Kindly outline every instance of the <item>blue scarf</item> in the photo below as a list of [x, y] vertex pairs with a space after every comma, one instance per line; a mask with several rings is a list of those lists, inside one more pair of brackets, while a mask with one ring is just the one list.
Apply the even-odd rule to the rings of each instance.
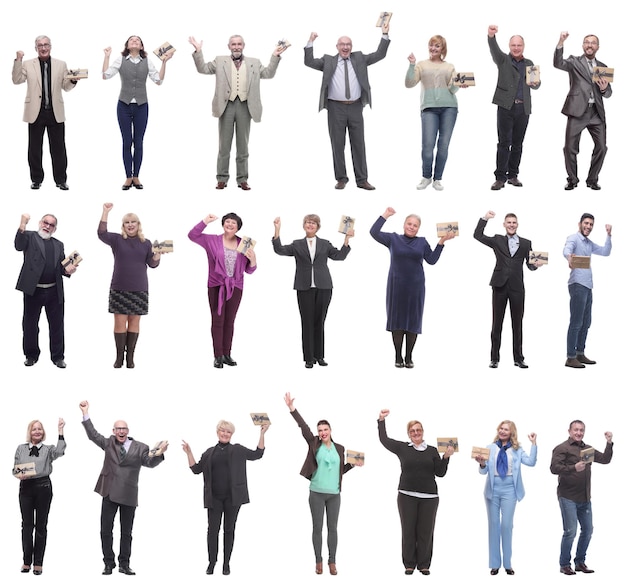
[[506, 450], [511, 447], [510, 439], [505, 446], [502, 445], [502, 441], [498, 440], [496, 444], [500, 449], [497, 458], [497, 472], [500, 477], [505, 478], [508, 472], [508, 460]]

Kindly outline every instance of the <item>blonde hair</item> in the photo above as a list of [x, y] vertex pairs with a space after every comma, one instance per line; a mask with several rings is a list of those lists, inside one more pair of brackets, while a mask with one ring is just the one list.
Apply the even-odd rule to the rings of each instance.
[[316, 222], [317, 226], [318, 231], [321, 227], [321, 220], [319, 216], [315, 214], [309, 214], [305, 216], [303, 220], [303, 226], [308, 221]]
[[439, 43], [441, 46], [441, 59], [444, 60], [447, 54], [447, 44], [446, 40], [443, 36], [439, 35], [434, 35], [429, 39], [428, 45], [435, 43]]
[[412, 420], [407, 423], [407, 434], [408, 434], [410, 430], [414, 425], [419, 424], [421, 427], [423, 432], [423, 425], [420, 421], [414, 420]]
[[217, 424], [216, 428], [216, 432], [218, 432], [222, 428], [229, 431], [233, 434], [235, 433], [235, 427], [233, 423], [225, 420], [220, 420]]
[[496, 431], [496, 435], [493, 442], [499, 441], [499, 437], [498, 432], [500, 427], [505, 424], [509, 425], [510, 431], [510, 440], [512, 448], [516, 450], [519, 449], [520, 445], [517, 436], [517, 430], [516, 426], [514, 422], [510, 420], [503, 420], [497, 427]]
[[132, 213], [126, 213], [122, 219], [122, 223], [121, 234], [124, 239], [127, 239], [128, 237], [124, 227], [124, 223], [128, 220], [132, 220], [136, 221], [138, 225], [137, 230], [137, 236], [142, 244], [145, 240], [145, 236], [143, 235], [141, 222], [136, 214]]
[[36, 423], [40, 424], [43, 432], [42, 441], [46, 439], [46, 434], [45, 429], [41, 421], [37, 420], [33, 420], [28, 424], [27, 429], [27, 433], [26, 438], [27, 442], [31, 442], [32, 438], [32, 429]]

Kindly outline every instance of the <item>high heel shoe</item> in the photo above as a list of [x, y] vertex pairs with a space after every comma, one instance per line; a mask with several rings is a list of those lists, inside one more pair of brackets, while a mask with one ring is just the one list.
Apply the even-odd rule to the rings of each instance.
[[331, 575], [337, 575], [336, 563], [328, 563], [330, 576]]
[[322, 562], [318, 562], [317, 564], [316, 562], [315, 573], [319, 575], [323, 574], [323, 564]]

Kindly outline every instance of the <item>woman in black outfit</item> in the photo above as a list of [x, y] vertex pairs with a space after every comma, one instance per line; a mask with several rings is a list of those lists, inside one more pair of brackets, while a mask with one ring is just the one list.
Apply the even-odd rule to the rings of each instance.
[[423, 439], [423, 425], [417, 420], [408, 421], [407, 430], [410, 442], [394, 440], [387, 437], [385, 421], [390, 411], [385, 409], [380, 411], [378, 422], [379, 439], [385, 448], [395, 454], [400, 459], [401, 473], [398, 489], [398, 507], [402, 530], [402, 556], [406, 575], [412, 575], [416, 567], [423, 575], [429, 575], [432, 556], [434, 527], [439, 501], [435, 476], [442, 477], [446, 474], [450, 457], [455, 450], [450, 445], [441, 457], [436, 448], [426, 444]]
[[230, 575], [230, 559], [233, 547], [235, 526], [241, 505], [249, 503], [246, 469], [246, 461], [261, 459], [264, 453], [264, 436], [270, 424], [263, 424], [260, 428], [260, 437], [256, 450], [249, 449], [239, 444], [231, 444], [231, 438], [235, 431], [234, 424], [221, 419], [216, 428], [219, 443], [203, 452], [199, 463], [195, 460], [189, 444], [184, 441], [182, 447], [188, 458], [189, 467], [194, 474], [204, 473], [204, 505], [208, 514], [208, 525], [207, 540], [209, 564], [205, 574], [213, 574], [218, 554], [218, 536], [222, 521], [224, 519], [224, 536], [223, 575]]

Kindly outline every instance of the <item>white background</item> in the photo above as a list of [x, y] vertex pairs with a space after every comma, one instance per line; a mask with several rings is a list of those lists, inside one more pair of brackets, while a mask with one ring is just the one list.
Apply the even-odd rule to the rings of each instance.
[[[95, 426], [106, 435], [115, 419], [128, 420], [132, 435], [149, 444], [166, 437], [171, 446], [161, 467], [142, 472], [132, 560], [137, 586], [177, 580], [193, 586], [206, 582], [206, 513], [202, 507], [202, 480], [190, 474], [179, 441], [188, 440], [197, 456], [215, 441], [215, 422], [224, 417], [238, 425], [234, 441], [253, 448], [258, 438], [248, 412], [267, 411], [272, 419], [265, 458], [248, 466], [251, 503], [241, 509], [230, 578], [212, 577], [238, 586], [270, 576], [275, 581], [328, 581], [328, 574], [315, 578], [307, 484], [298, 474], [307, 449], [281, 398], [288, 390], [311, 427], [321, 418], [330, 419], [337, 442], [365, 452], [367, 465], [344, 478], [336, 584], [404, 578], [395, 498], [400, 466], [376, 439], [376, 417], [382, 407], [389, 408], [388, 435], [404, 439], [406, 420], [421, 419], [428, 443], [443, 435], [458, 435], [461, 449], [439, 485], [440, 501], [430, 582], [436, 585], [481, 579], [489, 574], [483, 483], [470, 456], [471, 446], [489, 444], [501, 419], [514, 419], [528, 450], [527, 433], [538, 432], [538, 466], [522, 471], [528, 496], [517, 507], [512, 580], [528, 584], [544, 574], [557, 579], [561, 523], [554, 478], [549, 471], [551, 449], [566, 438], [569, 421], [579, 417], [587, 423], [586, 441], [603, 450], [605, 429], [615, 432], [617, 451], [611, 466], [593, 465], [593, 499], [596, 533], [589, 548], [590, 584], [606, 584], [621, 575], [618, 530], [626, 521], [618, 492], [624, 480], [619, 444], [623, 426], [621, 365], [624, 318], [619, 294], [624, 262], [620, 221], [623, 215], [622, 74], [625, 68], [616, 8], [570, 1], [566, 14], [535, 0], [516, 5], [497, 2], [382, 5], [374, 1], [257, 4], [247, 0], [221, 7], [195, 1], [87, 4], [64, 0], [8, 6], [1, 24], [5, 75], [1, 78], [4, 204], [0, 224], [5, 253], [1, 288], [5, 319], [0, 345], [6, 441], [1, 449], [6, 475], [0, 486], [3, 547], [0, 552], [0, 580], [17, 579], [21, 557], [17, 483], [9, 477], [14, 451], [31, 419], [41, 418], [53, 442], [58, 415], [66, 418], [67, 455], [54, 465], [54, 492], [43, 580], [54, 585], [100, 580], [99, 498], [93, 491], [103, 456], [81, 430], [78, 401], [88, 398]], [[371, 193], [356, 189], [353, 178], [343, 192], [335, 191], [325, 113], [317, 113], [321, 74], [303, 66], [302, 49], [312, 29], [319, 33], [314, 54], [335, 53], [336, 38], [351, 34], [355, 50], [375, 51], [381, 31], [373, 26], [381, 9], [393, 10], [388, 57], [369, 69], [374, 106], [364, 112]], [[247, 53], [267, 64], [276, 41], [286, 37], [291, 43], [273, 80], [262, 80], [263, 122], [252, 126], [250, 145], [250, 193], [236, 190], [234, 176], [226, 192], [214, 191], [218, 122], [210, 114], [215, 79], [196, 73], [187, 36], [203, 39], [205, 59], [224, 54], [230, 34], [244, 35]], [[23, 211], [37, 220], [50, 211], [59, 217], [58, 236], [68, 252], [78, 248], [85, 261], [66, 283], [66, 371], [58, 370], [47, 358], [47, 328], [42, 317], [42, 360], [29, 370], [22, 365], [21, 340], [22, 294], [13, 289], [22, 260], [11, 244]], [[398, 232], [407, 213], [422, 215], [421, 233], [435, 246], [435, 222], [459, 220], [462, 236], [448, 243], [437, 266], [426, 267], [427, 293], [423, 335], [417, 339], [414, 371], [394, 369], [391, 336], [385, 330], [385, 290], [389, 253], [368, 236], [369, 227], [389, 204], [398, 210], [385, 229]], [[91, 72], [65, 99], [69, 193], [54, 188], [48, 155], [44, 161], [46, 179], [39, 193], [29, 190], [26, 125], [21, 120], [25, 86], [13, 87], [8, 78], [16, 49], [35, 57], [33, 38], [42, 33], [52, 38], [52, 56]], [[606, 101], [609, 151], [596, 193], [583, 186], [592, 145], [585, 133], [579, 155], [581, 188], [566, 193], [562, 150], [566, 119], [560, 111], [568, 89], [568, 76], [550, 65], [561, 29], [571, 32], [564, 54], [580, 54], [583, 36], [595, 32], [602, 42], [598, 58], [617, 70], [614, 97]], [[176, 251], [150, 272], [150, 314], [142, 320], [134, 370], [113, 370], [114, 345], [107, 301], [113, 256], [95, 235], [103, 201], [114, 202], [109, 229], [117, 230], [124, 212], [138, 213], [148, 239], [174, 239]], [[342, 213], [356, 217], [356, 235], [347, 261], [330, 265], [336, 289], [327, 322], [326, 369], [303, 370], [292, 260], [272, 254], [273, 217], [282, 216], [284, 243], [302, 237], [302, 216], [314, 212], [322, 217], [320, 236], [341, 245], [336, 229]], [[233, 209], [245, 219], [242, 233], [257, 240], [258, 272], [247, 277], [232, 350], [238, 367], [213, 370], [205, 252], [186, 239], [188, 230], [210, 212], [221, 216]], [[509, 210], [519, 215], [519, 233], [550, 254], [549, 265], [526, 275], [525, 372], [513, 367], [507, 314], [499, 370], [489, 370], [492, 252], [471, 238], [475, 223], [490, 208], [497, 212], [485, 233], [503, 232], [501, 223]], [[448, 38], [448, 59], [461, 71], [474, 71], [478, 86], [459, 91], [459, 112], [441, 192], [414, 190], [421, 176], [419, 90], [403, 87], [408, 53], [427, 59], [427, 40], [435, 33]], [[115, 55], [132, 34], [140, 34], [149, 52], [166, 40], [178, 48], [161, 87], [149, 83], [150, 113], [142, 172], [143, 192], [119, 190], [124, 178], [116, 113], [119, 80], [101, 81], [102, 48], [111, 45]], [[497, 73], [486, 44], [487, 25], [499, 24], [498, 41], [505, 50], [511, 34], [525, 35], [527, 56], [541, 66], [542, 86], [535, 93], [520, 175], [525, 187], [491, 192], [496, 146], [496, 107], [491, 104]], [[568, 320], [567, 265], [560, 254], [567, 235], [575, 232], [581, 213], [595, 213], [594, 241], [604, 243], [604, 223], [614, 223], [613, 255], [593, 258], [595, 304], [587, 351], [599, 364], [580, 371], [563, 368]], [[115, 573], [108, 583], [128, 580]]]

